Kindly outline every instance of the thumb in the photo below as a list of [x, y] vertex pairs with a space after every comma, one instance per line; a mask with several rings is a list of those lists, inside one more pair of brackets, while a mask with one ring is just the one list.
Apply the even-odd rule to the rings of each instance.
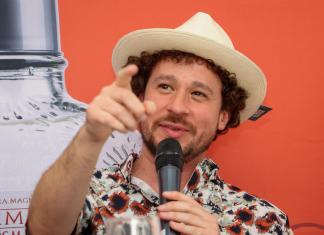
[[153, 114], [156, 110], [157, 109], [156, 104], [152, 101], [147, 100], [143, 102], [146, 112], [148, 115]]

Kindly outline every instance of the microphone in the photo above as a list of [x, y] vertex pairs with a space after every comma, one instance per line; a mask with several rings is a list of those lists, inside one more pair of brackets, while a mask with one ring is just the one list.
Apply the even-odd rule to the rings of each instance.
[[[167, 200], [161, 196], [164, 191], [180, 191], [180, 184], [181, 172], [183, 164], [182, 157], [182, 151], [181, 146], [178, 141], [172, 138], [168, 138], [163, 140], [158, 144], [156, 152], [155, 161], [156, 170], [158, 174], [159, 181], [160, 199], [160, 204], [163, 204], [167, 202]], [[171, 229], [167, 221], [162, 221], [161, 225], [162, 231], [165, 230], [165, 235], [176, 235], [181, 234]]]

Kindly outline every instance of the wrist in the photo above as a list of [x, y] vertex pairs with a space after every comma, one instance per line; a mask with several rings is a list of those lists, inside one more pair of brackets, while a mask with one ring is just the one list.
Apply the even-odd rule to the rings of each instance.
[[74, 138], [69, 146], [65, 151], [66, 157], [62, 159], [64, 162], [63, 166], [68, 166], [72, 164], [79, 167], [85, 172], [89, 172], [92, 173], [93, 168], [94, 168], [98, 158], [101, 150], [107, 139], [101, 139], [97, 138], [90, 133], [87, 129], [85, 125], [80, 128], [80, 130]]
[[100, 133], [97, 132], [93, 130], [90, 125], [90, 124], [85, 123], [80, 129], [80, 138], [84, 141], [94, 144], [103, 145], [111, 134], [112, 132], [112, 130], [111, 129], [107, 129], [106, 131], [101, 130]]

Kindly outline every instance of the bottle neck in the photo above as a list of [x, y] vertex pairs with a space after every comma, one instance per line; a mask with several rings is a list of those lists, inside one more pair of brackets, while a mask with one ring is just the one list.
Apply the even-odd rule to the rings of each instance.
[[3, 102], [6, 98], [11, 100], [20, 99], [28, 97], [36, 98], [43, 97], [48, 97], [55, 96], [59, 101], [65, 92], [64, 77], [64, 70], [67, 64], [65, 59], [61, 56], [17, 55], [0, 55], [0, 95]]
[[54, 117], [64, 116], [69, 112], [80, 112], [84, 111], [84, 106], [69, 97], [65, 89], [64, 78], [64, 70], [66, 66], [66, 60], [61, 56], [57, 57], [51, 56], [23, 56], [12, 55], [6, 56], [0, 55], [0, 122], [29, 120], [44, 115], [44, 110], [52, 110]]

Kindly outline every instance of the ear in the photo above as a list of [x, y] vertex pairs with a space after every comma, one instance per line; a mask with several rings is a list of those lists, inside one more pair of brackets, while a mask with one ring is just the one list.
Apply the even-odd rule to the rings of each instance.
[[223, 110], [221, 111], [220, 112], [218, 120], [218, 124], [217, 129], [220, 130], [224, 130], [229, 120], [229, 115], [228, 111]]

